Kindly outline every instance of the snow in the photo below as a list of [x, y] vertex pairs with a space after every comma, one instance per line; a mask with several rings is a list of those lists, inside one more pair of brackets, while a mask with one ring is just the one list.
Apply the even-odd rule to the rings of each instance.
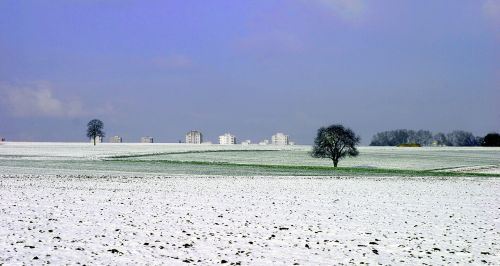
[[[313, 165], [330, 165], [328, 161], [316, 160], [308, 156], [309, 146], [240, 146], [161, 144], [100, 144], [95, 147], [87, 143], [1, 143], [0, 148], [0, 265], [53, 264], [120, 265], [124, 264], [155, 265], [215, 264], [238, 265], [275, 265], [390, 264], [394, 265], [483, 264], [500, 265], [500, 178], [429, 177], [425, 178], [383, 177], [334, 177], [262, 176], [237, 167], [210, 168], [210, 174], [197, 175], [206, 165], [175, 164], [169, 165], [130, 161], [139, 158], [143, 160], [161, 160], [222, 161], [238, 163]], [[444, 168], [449, 171], [498, 173], [500, 148], [428, 148], [422, 149], [374, 147], [361, 147], [361, 157], [340, 162], [346, 166], [382, 167], [409, 169], [425, 169]], [[118, 155], [149, 155], [113, 162], [105, 160]]]
[[[170, 144], [156, 143], [152, 144], [132, 143], [123, 143], [119, 144], [105, 143], [94, 146], [89, 143], [24, 143], [10, 142], [0, 145], [0, 162], [29, 160], [30, 161], [73, 161], [77, 164], [83, 161], [108, 159], [113, 156], [134, 156], [141, 155], [141, 157], [126, 158], [122, 160], [153, 160], [223, 162], [251, 164], [294, 165], [309, 165], [332, 166], [331, 160], [313, 158], [308, 154], [312, 146], [302, 145], [291, 146], [259, 145], [209, 145]], [[348, 158], [340, 162], [340, 166], [422, 170], [445, 169], [471, 169], [475, 172], [486, 167], [489, 173], [497, 173], [500, 166], [500, 148], [468, 147], [435, 147], [413, 148], [383, 147], [359, 147], [360, 155], [355, 158]], [[208, 151], [224, 151], [222, 152], [206, 152]]]
[[[95, 146], [90, 143], [69, 143], [47, 142], [6, 142], [0, 145], [0, 159], [6, 159], [10, 158], [19, 159], [38, 159], [42, 160], [51, 159], [63, 159], [67, 160], [84, 159], [90, 160], [106, 158], [112, 156], [119, 156], [148, 154], [167, 153], [193, 151], [220, 150], [240, 150], [246, 148], [242, 145], [189, 144], [155, 143], [101, 143]], [[293, 149], [293, 146], [259, 146], [255, 145], [250, 149], [270, 150]]]
[[85, 264], [89, 265], [114, 264], [145, 264], [182, 265], [188, 262], [199, 265], [214, 264], [224, 262], [246, 265], [318, 265], [376, 263], [399, 265], [434, 264], [500, 264], [500, 212], [498, 207], [500, 186], [499, 179], [471, 178], [436, 179], [432, 178], [370, 178], [256, 177], [194, 178], [190, 177], [108, 178], [87, 178], [42, 176], [38, 177], [3, 177], [0, 184], [0, 264]]

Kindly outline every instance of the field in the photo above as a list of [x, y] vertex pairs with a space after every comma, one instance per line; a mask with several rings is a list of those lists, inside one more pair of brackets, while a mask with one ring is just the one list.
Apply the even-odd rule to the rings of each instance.
[[157, 144], [102, 144], [95, 147], [88, 144], [46, 143], [2, 143], [0, 150], [0, 264], [141, 264], [198, 265], [215, 264], [238, 265], [311, 265], [354, 264], [412, 265], [419, 264], [500, 264], [500, 171], [500, 148], [386, 148], [360, 147], [360, 157], [341, 161], [339, 169], [334, 170], [330, 161], [310, 158], [308, 146], [240, 146]]
[[89, 144], [45, 143], [5, 143], [0, 148], [0, 166], [4, 174], [36, 174], [42, 171], [46, 174], [61, 175], [69, 174], [74, 175], [134, 176], [177, 175], [260, 176], [264, 175], [277, 176], [310, 176], [369, 175], [384, 176], [388, 175], [421, 176], [438, 176], [476, 175], [493, 176], [500, 175], [500, 148], [449, 148], [445, 147], [427, 148], [360, 147], [360, 157], [342, 160], [339, 169], [333, 170], [331, 161], [327, 159], [316, 159], [309, 156], [310, 146], [290, 146], [282, 147], [269, 145], [265, 146], [255, 145], [248, 146], [236, 145], [193, 145], [171, 144], [101, 144], [95, 147]]

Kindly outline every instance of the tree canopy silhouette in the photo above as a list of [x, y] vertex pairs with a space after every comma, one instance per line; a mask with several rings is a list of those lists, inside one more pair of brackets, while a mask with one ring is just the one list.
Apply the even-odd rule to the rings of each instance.
[[359, 153], [356, 147], [360, 141], [360, 137], [355, 134], [352, 130], [343, 126], [343, 125], [336, 124], [328, 127], [321, 127], [318, 131], [314, 143], [313, 149], [310, 156], [317, 158], [328, 158], [332, 160], [335, 168], [337, 167], [339, 160], [347, 156], [354, 157], [358, 155]]
[[485, 136], [482, 144], [483, 146], [492, 147], [500, 147], [500, 134], [498, 133], [490, 133]]
[[94, 119], [90, 121], [89, 121], [87, 125], [87, 137], [91, 139], [93, 139], [94, 147], [96, 144], [96, 139], [97, 137], [104, 138], [105, 134], [105, 133], [103, 130], [104, 125], [102, 121], [98, 119]]

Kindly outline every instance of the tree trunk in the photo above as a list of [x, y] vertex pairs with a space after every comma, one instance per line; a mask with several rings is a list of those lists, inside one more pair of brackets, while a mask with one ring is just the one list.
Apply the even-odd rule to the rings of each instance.
[[93, 139], [94, 147], [96, 144], [96, 136], [94, 136]]
[[337, 168], [338, 162], [338, 160], [333, 160], [334, 168]]

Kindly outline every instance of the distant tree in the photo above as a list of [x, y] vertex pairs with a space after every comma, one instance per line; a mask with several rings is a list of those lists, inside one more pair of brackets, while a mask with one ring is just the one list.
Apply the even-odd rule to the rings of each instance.
[[339, 160], [347, 156], [354, 157], [358, 155], [359, 153], [356, 147], [360, 141], [360, 137], [355, 134], [352, 130], [341, 125], [330, 125], [332, 126], [319, 128], [314, 142], [314, 146], [310, 156], [317, 158], [328, 158], [332, 160], [335, 168], [337, 167]]
[[390, 141], [390, 146], [396, 146], [400, 144], [407, 143], [409, 142], [409, 139], [412, 134], [413, 136], [413, 132], [405, 129], [399, 129], [391, 132], [391, 134], [393, 137], [391, 143]]
[[482, 146], [484, 142], [484, 137], [478, 136], [476, 136], [475, 139], [475, 146]]
[[476, 138], [472, 133], [460, 130], [456, 130], [446, 135], [448, 136], [447, 137], [448, 143], [450, 146], [478, 146], [479, 144]]
[[388, 136], [387, 131], [385, 132], [379, 132], [375, 134], [372, 138], [372, 140], [369, 145], [372, 146], [385, 146], [388, 141]]
[[500, 134], [498, 133], [488, 133], [484, 138], [482, 143], [482, 146], [491, 147], [500, 147]]
[[431, 132], [427, 130], [418, 130], [416, 133], [416, 139], [414, 143], [419, 144], [423, 146], [428, 146], [432, 144], [433, 136]]
[[370, 144], [372, 146], [396, 146], [403, 143], [407, 143], [408, 141], [409, 135], [408, 130], [402, 129], [397, 129], [399, 130], [394, 130], [381, 132], [377, 133], [373, 138]]
[[98, 119], [94, 119], [90, 121], [89, 121], [87, 125], [87, 137], [91, 139], [93, 139], [94, 147], [96, 144], [96, 138], [98, 137], [103, 138], [105, 137], [105, 133], [103, 130], [104, 125], [102, 121]]
[[448, 140], [447, 142], [446, 135], [443, 133], [438, 133], [433, 136], [433, 140], [435, 141], [437, 145], [448, 145]]
[[418, 131], [403, 129], [396, 130], [380, 132], [374, 135], [370, 144], [372, 146], [398, 146], [402, 144], [417, 144], [423, 146], [431, 145], [434, 140], [438, 145], [455, 146], [478, 146], [483, 144], [483, 138], [474, 136], [472, 133], [460, 130], [457, 130], [447, 134], [439, 133], [433, 136], [431, 132], [427, 130], [418, 130]]
[[377, 133], [373, 138], [370, 144], [372, 146], [397, 146], [403, 144], [418, 144], [422, 146], [430, 145], [432, 142], [432, 133], [427, 130], [418, 130], [418, 131], [403, 129], [396, 130], [392, 130]]

